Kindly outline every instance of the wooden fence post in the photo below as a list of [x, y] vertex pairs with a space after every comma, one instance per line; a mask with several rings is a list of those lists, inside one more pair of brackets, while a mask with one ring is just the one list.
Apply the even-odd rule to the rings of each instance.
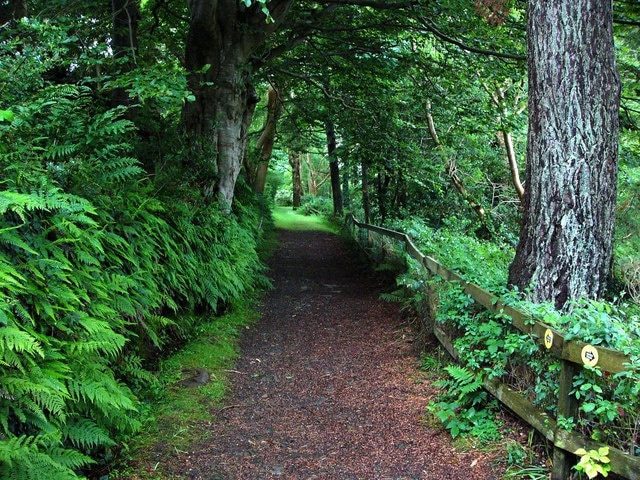
[[[579, 365], [567, 360], [562, 360], [561, 373], [560, 372], [557, 412], [558, 419], [562, 417], [576, 419], [578, 407], [577, 399], [570, 393], [573, 387], [573, 381], [574, 377], [578, 371]], [[575, 456], [559, 447], [554, 446], [552, 474], [551, 480], [566, 480], [570, 478], [571, 474], [571, 469], [575, 462]], [[559, 426], [556, 428], [563, 428]]]

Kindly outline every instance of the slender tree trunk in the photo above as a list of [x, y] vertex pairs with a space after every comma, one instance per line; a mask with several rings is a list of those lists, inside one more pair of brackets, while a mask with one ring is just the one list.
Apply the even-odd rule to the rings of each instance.
[[363, 161], [361, 167], [362, 171], [361, 172], [362, 198], [362, 202], [365, 218], [365, 223], [371, 223], [371, 204], [369, 188], [369, 170], [368, 165], [366, 161]]
[[329, 159], [331, 182], [333, 205], [333, 212], [335, 216], [343, 216], [343, 207], [339, 164], [335, 154], [337, 146], [335, 131], [335, 127], [332, 121], [327, 121], [325, 127], [327, 142], [327, 152]]
[[[521, 182], [519, 170], [513, 139], [511, 132], [502, 126], [497, 135], [499, 143], [505, 148], [507, 164], [509, 166], [512, 182], [521, 203], [524, 199], [524, 188]], [[498, 118], [498, 123], [502, 124], [504, 120], [508, 115], [508, 111], [507, 102], [505, 96], [506, 87], [498, 87], [492, 90], [486, 83], [482, 83], [484, 88], [490, 96], [499, 113]], [[516, 100], [513, 115], [519, 115], [524, 111], [524, 107], [518, 107], [520, 95], [516, 95]]]
[[[112, 46], [115, 58], [122, 59], [126, 59], [122, 66], [121, 71], [127, 72], [135, 68], [138, 45], [137, 31], [138, 27], [138, 8], [137, 1], [133, 0], [112, 0], [113, 29], [112, 36]], [[111, 102], [112, 106], [131, 106], [134, 102], [125, 89], [120, 87], [113, 90], [111, 98]], [[129, 109], [127, 113], [128, 119], [133, 121], [135, 118], [135, 109]]]
[[309, 195], [317, 196], [318, 190], [318, 182], [316, 177], [316, 173], [311, 163], [310, 153], [307, 152], [305, 162], [307, 166], [307, 191]]
[[617, 169], [618, 114], [620, 83], [615, 63], [612, 24], [612, 0], [560, 0], [554, 3], [543, 0], [528, 0], [528, 23], [529, 127], [523, 221], [516, 256], [510, 268], [510, 283], [524, 290], [530, 287], [532, 301], [552, 301], [561, 309], [569, 300], [581, 297], [599, 297], [603, 292], [611, 266], [616, 197]]
[[[446, 172], [449, 177], [452, 184], [458, 192], [473, 209], [476, 213], [482, 225], [486, 222], [486, 214], [484, 208], [477, 202], [473, 198], [468, 192], [457, 173], [458, 171], [457, 166], [454, 159], [450, 159], [446, 161]], [[438, 137], [433, 117], [431, 113], [430, 103], [427, 104], [427, 118], [429, 131], [437, 149], [442, 150], [442, 146]]]
[[386, 220], [387, 216], [387, 198], [391, 176], [387, 173], [383, 172], [379, 172], [377, 176], [377, 191], [378, 209], [380, 216], [380, 220], [383, 224]]
[[293, 205], [293, 209], [298, 209], [301, 205], [301, 200], [303, 193], [302, 183], [301, 166], [301, 154], [297, 152], [289, 153], [289, 162], [292, 168]]
[[391, 206], [391, 210], [399, 211], [399, 209], [406, 209], [407, 205], [407, 200], [406, 181], [402, 172], [400, 170], [395, 180], [395, 189], [393, 199]]
[[250, 183], [256, 193], [263, 194], [265, 187], [268, 168], [272, 153], [275, 140], [277, 123], [283, 107], [279, 92], [274, 89], [273, 86], [269, 86], [267, 94], [267, 116], [263, 130], [256, 147], [256, 151], [257, 165], [247, 164]]
[[505, 147], [507, 160], [510, 170], [513, 185], [520, 200], [522, 202], [524, 198], [524, 188], [521, 182], [518, 164], [512, 137], [511, 133], [504, 130], [500, 132]]
[[343, 169], [342, 182], [342, 203], [343, 207], [350, 207], [350, 169], [348, 167]]

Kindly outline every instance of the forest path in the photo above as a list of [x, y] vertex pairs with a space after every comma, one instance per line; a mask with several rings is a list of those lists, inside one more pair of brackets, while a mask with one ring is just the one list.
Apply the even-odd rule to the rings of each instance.
[[180, 478], [210, 480], [317, 479], [331, 480], [472, 479], [484, 480], [500, 478], [500, 470], [484, 452], [456, 452], [447, 433], [431, 429], [421, 421], [426, 406], [435, 391], [421, 375], [409, 333], [403, 325], [398, 305], [382, 302], [378, 296], [389, 281], [360, 265], [344, 240], [334, 234], [312, 231], [279, 231], [280, 245], [269, 263], [275, 288], [264, 298], [261, 318], [241, 339], [241, 355], [231, 375], [231, 386], [226, 406], [219, 410], [213, 423], [202, 427], [210, 429], [208, 440], [177, 456], [164, 468]]

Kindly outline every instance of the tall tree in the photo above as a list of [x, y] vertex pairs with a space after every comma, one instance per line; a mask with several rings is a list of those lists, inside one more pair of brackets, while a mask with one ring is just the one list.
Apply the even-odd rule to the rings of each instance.
[[283, 105], [280, 92], [275, 89], [273, 85], [269, 85], [267, 93], [267, 114], [262, 132], [257, 142], [253, 157], [249, 155], [245, 158], [245, 167], [250, 184], [255, 192], [263, 195], [265, 187], [269, 163], [272, 155], [276, 134], [276, 129], [278, 120], [282, 111]]
[[247, 133], [258, 98], [251, 84], [251, 75], [255, 67], [252, 54], [281, 23], [293, 0], [272, 0], [268, 2], [269, 19], [264, 12], [266, 1], [249, 2], [249, 6], [238, 0], [194, 0], [189, 2], [190, 20], [185, 52], [185, 63], [189, 75], [188, 84], [195, 97], [195, 101], [186, 103], [183, 113], [186, 130], [193, 137], [211, 147], [218, 179], [203, 179], [206, 183], [205, 190], [210, 196], [217, 195], [223, 209], [230, 210], [233, 199], [235, 185], [244, 157]]
[[601, 296], [611, 267], [617, 175], [618, 114], [620, 83], [615, 62], [611, 0], [563, 0], [556, 2], [529, 0], [527, 26], [529, 94], [529, 124], [524, 209], [520, 237], [515, 258], [510, 268], [510, 283], [522, 289], [531, 288], [531, 299], [535, 301], [553, 301], [559, 309], [573, 298]]
[[333, 204], [333, 212], [335, 216], [342, 216], [343, 212], [343, 205], [340, 175], [340, 170], [338, 158], [336, 158], [337, 140], [336, 141], [335, 127], [332, 121], [328, 120], [325, 124], [325, 128], [327, 141], [327, 153], [329, 158], [331, 185]]

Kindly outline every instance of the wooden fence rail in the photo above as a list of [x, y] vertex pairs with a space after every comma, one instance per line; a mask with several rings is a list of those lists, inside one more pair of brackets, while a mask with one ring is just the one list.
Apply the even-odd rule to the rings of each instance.
[[[558, 391], [558, 414], [566, 418], [574, 417], [579, 407], [579, 402], [571, 392], [574, 378], [583, 364], [597, 366], [604, 371], [614, 373], [624, 371], [629, 358], [621, 352], [572, 340], [567, 340], [561, 333], [523, 312], [503, 303], [499, 298], [475, 284], [466, 281], [459, 275], [446, 268], [434, 259], [421, 253], [407, 234], [360, 222], [351, 214], [347, 218], [347, 224], [352, 230], [359, 228], [402, 242], [407, 254], [420, 263], [430, 275], [437, 276], [447, 281], [459, 283], [476, 302], [491, 311], [507, 315], [518, 330], [529, 335], [545, 347], [548, 352], [561, 360], [562, 367]], [[552, 480], [566, 480], [570, 475], [575, 453], [579, 449], [591, 450], [606, 446], [578, 433], [574, 433], [558, 427], [557, 422], [531, 403], [527, 398], [496, 380], [485, 380], [485, 388], [500, 401], [554, 444]], [[640, 457], [629, 454], [608, 445], [612, 471], [630, 480], [640, 480]], [[458, 357], [451, 339], [444, 330], [434, 324], [433, 333], [454, 358]]]

